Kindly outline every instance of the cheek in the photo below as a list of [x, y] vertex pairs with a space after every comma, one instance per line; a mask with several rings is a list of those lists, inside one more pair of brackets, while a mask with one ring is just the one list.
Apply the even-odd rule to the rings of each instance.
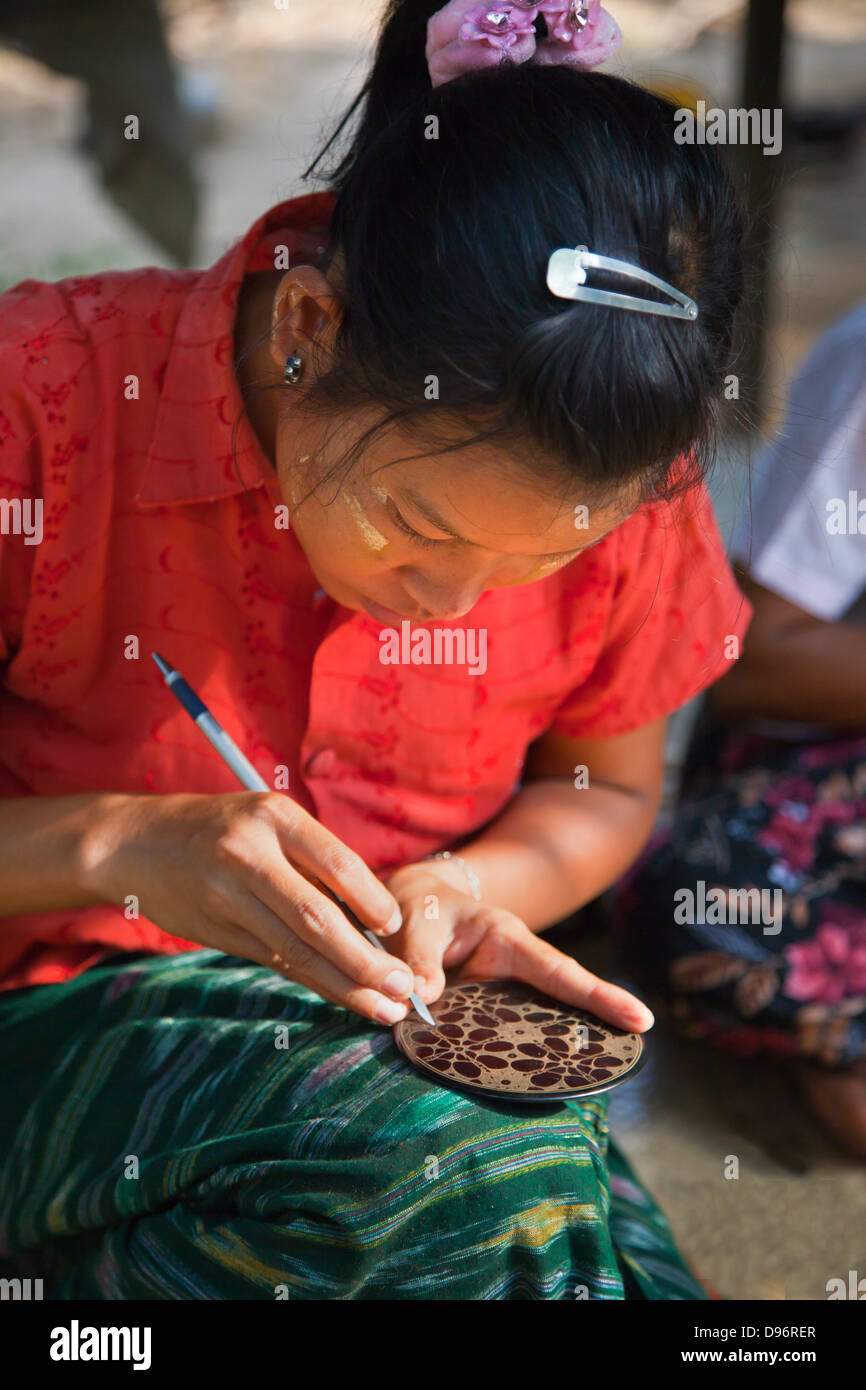
[[347, 575], [362, 569], [366, 571], [382, 567], [381, 556], [388, 553], [389, 543], [366, 519], [358, 506], [346, 505], [346, 499], [342, 494], [334, 498], [332, 493], [327, 503], [322, 503], [314, 492], [315, 480], [308, 471], [307, 456], [302, 455], [297, 462], [306, 470], [279, 468], [280, 492], [290, 511], [290, 526], [310, 562], [320, 572], [326, 571], [334, 575]]
[[292, 526], [299, 541], [308, 557], [322, 563], [330, 570], [335, 572], [345, 568], [347, 558], [358, 548], [353, 530], [334, 516], [329, 514], [329, 508], [320, 506], [310, 499], [292, 517]]
[[320, 505], [312, 498], [299, 508], [293, 519], [293, 529], [310, 565], [321, 579], [355, 588], [363, 585], [368, 579], [390, 567], [384, 557], [390, 550], [378, 551], [370, 546], [352, 517], [337, 498], [331, 505]]

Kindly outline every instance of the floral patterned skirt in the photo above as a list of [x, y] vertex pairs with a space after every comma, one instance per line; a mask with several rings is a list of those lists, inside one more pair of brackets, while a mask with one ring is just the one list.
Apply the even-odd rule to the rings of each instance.
[[804, 745], [733, 734], [716, 744], [708, 763], [706, 733], [692, 747], [691, 761], [701, 771], [687, 776], [671, 829], [654, 836], [616, 895], [616, 922], [629, 939], [628, 948], [653, 996], [666, 1000], [681, 1031], [746, 1056], [761, 1052], [806, 1059], [836, 1069], [866, 1058], [866, 735]]

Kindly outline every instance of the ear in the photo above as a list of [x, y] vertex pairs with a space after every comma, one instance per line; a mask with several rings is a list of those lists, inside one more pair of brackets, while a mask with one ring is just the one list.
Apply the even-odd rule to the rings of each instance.
[[328, 279], [315, 266], [301, 265], [287, 272], [278, 283], [272, 306], [270, 352], [278, 368], [282, 371], [287, 357], [296, 352], [302, 356], [311, 352], [314, 343], [327, 347], [333, 340], [342, 316], [342, 302]]

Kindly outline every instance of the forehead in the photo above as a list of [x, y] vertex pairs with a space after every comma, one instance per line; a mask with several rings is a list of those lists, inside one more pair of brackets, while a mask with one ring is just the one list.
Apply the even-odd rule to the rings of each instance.
[[490, 441], [483, 441], [441, 452], [442, 444], [423, 442], [395, 429], [383, 436], [364, 458], [364, 475], [371, 485], [388, 495], [397, 506], [406, 505], [435, 526], [438, 520], [466, 540], [491, 548], [518, 548], [517, 541], [556, 539], [560, 549], [588, 544], [629, 515], [638, 501], [625, 496], [601, 498], [561, 469], [545, 468], [538, 454]]

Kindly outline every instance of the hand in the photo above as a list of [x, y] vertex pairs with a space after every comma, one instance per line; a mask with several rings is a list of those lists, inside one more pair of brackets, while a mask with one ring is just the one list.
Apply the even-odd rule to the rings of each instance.
[[341, 897], [372, 932], [385, 937], [400, 928], [399, 904], [361, 858], [290, 798], [278, 793], [242, 792], [213, 795], [109, 795], [100, 798], [81, 844], [78, 879], [93, 901], [122, 903], [131, 893], [137, 897], [141, 914], [170, 934], [270, 967], [367, 1018], [391, 1025], [409, 1012], [405, 1000], [416, 985], [402, 958], [375, 948], [349, 921], [337, 905], [309, 879], [315, 877]]
[[[627, 991], [596, 976], [536, 934], [511, 912], [477, 900], [450, 884], [441, 873], [423, 864], [412, 864], [398, 870], [385, 881], [402, 909], [403, 925], [391, 948], [407, 962], [418, 981], [417, 992], [428, 1005], [440, 996], [446, 984], [445, 970], [455, 971], [455, 980], [518, 979], [565, 1003], [586, 1009], [606, 1021], [629, 1031], [644, 1032], [654, 1024], [653, 1014], [641, 1001]], [[435, 907], [438, 917], [424, 915]]]

